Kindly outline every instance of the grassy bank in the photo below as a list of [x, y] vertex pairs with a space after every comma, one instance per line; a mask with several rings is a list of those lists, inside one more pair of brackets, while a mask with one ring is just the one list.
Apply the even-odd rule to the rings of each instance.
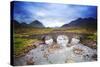
[[[23, 28], [19, 29], [14, 30], [13, 34], [14, 32], [13, 38], [14, 36], [14, 45], [13, 43], [14, 47], [14, 54], [17, 58], [18, 57], [25, 54], [26, 53], [31, 49], [35, 48], [35, 46], [33, 44], [40, 41], [40, 37], [38, 37], [39, 35], [43, 36], [40, 34], [49, 34], [55, 32], [57, 32], [55, 34], [59, 32], [64, 32], [68, 33], [66, 32], [74, 33], [83, 34], [87, 34], [85, 35], [84, 36], [83, 42], [89, 40], [93, 41], [97, 41], [97, 33], [93, 31], [85, 30], [87, 29], [75, 28], [68, 29], [64, 28], [40, 28], [42, 29], [38, 28]], [[30, 38], [31, 35], [36, 35], [36, 37], [34, 37], [34, 36]]]

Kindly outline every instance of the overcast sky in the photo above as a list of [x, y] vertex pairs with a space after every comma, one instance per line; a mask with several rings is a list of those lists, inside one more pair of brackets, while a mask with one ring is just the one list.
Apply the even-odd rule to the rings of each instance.
[[49, 3], [45, 3], [29, 2], [21, 2], [15, 1], [14, 3], [14, 7], [13, 12], [14, 10], [13, 14], [14, 12], [13, 16], [14, 14], [14, 19], [20, 22], [23, 22], [30, 23], [35, 20], [37, 20], [41, 21], [42, 24], [46, 27], [57, 27], [55, 26], [59, 27], [63, 25], [64, 24], [66, 24], [78, 18], [86, 18], [91, 17], [96, 18], [97, 16], [97, 7], [95, 6], [91, 6], [75, 5], [61, 4]]

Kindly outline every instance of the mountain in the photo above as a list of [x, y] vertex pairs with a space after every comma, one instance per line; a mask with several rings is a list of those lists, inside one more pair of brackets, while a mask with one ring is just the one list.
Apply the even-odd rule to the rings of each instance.
[[40, 21], [36, 20], [32, 22], [29, 24], [28, 24], [24, 22], [21, 23], [16, 20], [12, 20], [11, 22], [13, 23], [13, 27], [16, 28], [24, 28], [28, 27], [39, 28], [43, 28], [44, 26]]
[[91, 18], [87, 18], [81, 19], [83, 18], [79, 18], [73, 21], [68, 24], [65, 24], [61, 27], [63, 28], [74, 27], [84, 28], [91, 29], [97, 29], [97, 19]]
[[21, 27], [29, 27], [29, 25], [27, 23], [23, 22], [19, 24], [21, 24]]
[[31, 27], [34, 27], [43, 28], [44, 26], [40, 21], [36, 20], [32, 22], [28, 25]]
[[14, 20], [11, 20], [12, 24], [13, 22], [13, 27], [16, 28], [20, 28], [21, 26], [21, 25], [18, 21]]

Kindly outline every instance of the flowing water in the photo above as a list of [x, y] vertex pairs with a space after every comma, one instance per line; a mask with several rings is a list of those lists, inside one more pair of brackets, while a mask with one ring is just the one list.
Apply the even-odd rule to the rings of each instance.
[[[93, 61], [95, 60], [91, 57], [98, 52], [94, 49], [88, 48], [90, 47], [84, 46], [84, 45], [79, 43], [79, 44], [69, 47], [64, 47], [56, 49], [51, 49], [51, 53], [49, 50], [48, 52], [48, 46], [45, 45], [39, 46], [36, 48], [29, 51], [25, 56], [15, 59], [15, 60], [14, 64], [17, 65], [26, 65], [31, 64], [35, 65], [46, 64], [56, 64], [67, 63], [78, 62], [82, 62]], [[76, 51], [79, 49], [74, 50], [74, 48], [79, 48], [83, 50]]]

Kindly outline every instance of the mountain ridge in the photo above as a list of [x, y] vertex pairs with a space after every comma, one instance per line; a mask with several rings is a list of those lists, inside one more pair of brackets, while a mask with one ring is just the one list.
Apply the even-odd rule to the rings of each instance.
[[36, 20], [35, 20], [28, 24], [24, 22], [21, 22], [23, 23], [16, 21], [18, 20], [12, 20], [13, 24], [14, 27], [17, 28], [23, 27], [27, 27], [40, 28], [44, 28], [44, 26], [40, 21]]
[[97, 29], [97, 19], [91, 18], [79, 18], [75, 20], [70, 22], [71, 23], [62, 25], [61, 29], [62, 28], [75, 27], [83, 28], [92, 29]]

